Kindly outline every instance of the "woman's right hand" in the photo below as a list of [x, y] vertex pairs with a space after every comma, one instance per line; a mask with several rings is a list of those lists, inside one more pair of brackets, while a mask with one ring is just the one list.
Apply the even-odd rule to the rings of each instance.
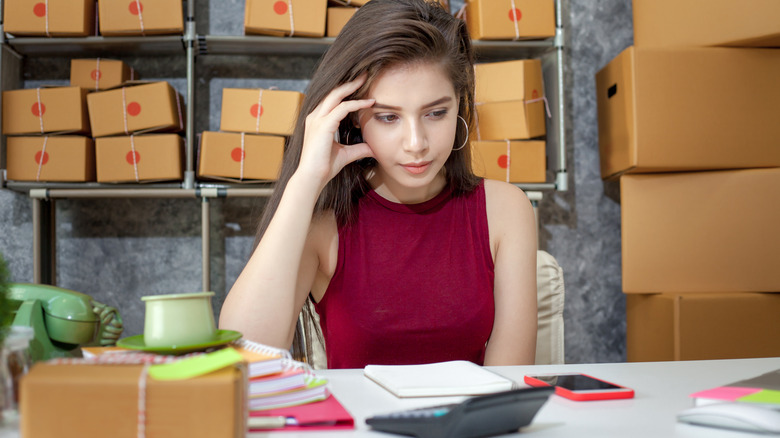
[[342, 84], [331, 91], [327, 96], [306, 118], [302, 152], [300, 162], [296, 174], [302, 173], [316, 180], [321, 189], [348, 164], [362, 158], [372, 157], [373, 153], [366, 143], [362, 143], [346, 146], [335, 141], [337, 131], [342, 120], [346, 118], [352, 112], [371, 107], [374, 103], [375, 99], [351, 100], [343, 100], [362, 86], [367, 78], [363, 75], [353, 81]]

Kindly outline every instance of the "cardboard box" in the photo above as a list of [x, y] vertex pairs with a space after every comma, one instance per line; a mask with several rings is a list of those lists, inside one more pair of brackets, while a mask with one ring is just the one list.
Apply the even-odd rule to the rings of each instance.
[[541, 183], [546, 181], [546, 153], [544, 141], [479, 141], [471, 143], [472, 151], [472, 164], [475, 175], [485, 178], [500, 180], [512, 183]]
[[555, 36], [556, 29], [554, 0], [467, 0], [465, 4], [465, 20], [472, 39], [477, 40], [511, 40], [542, 39]]
[[175, 89], [167, 82], [156, 82], [130, 86], [111, 90], [90, 93], [87, 97], [87, 101], [93, 136], [98, 137], [134, 133], [167, 131], [178, 132], [183, 130], [185, 109], [181, 97]]
[[776, 0], [752, 0], [744, 1], [722, 0], [708, 0], [704, 2], [693, 0], [633, 0], [633, 13], [634, 45], [642, 47], [675, 46], [735, 46], [780, 47], [780, 3]]
[[122, 61], [98, 58], [96, 59], [72, 59], [70, 69], [70, 85], [96, 91], [110, 89], [119, 86], [128, 81], [132, 81], [138, 79], [133, 69]]
[[92, 139], [80, 136], [37, 136], [35, 137], [8, 137], [6, 150], [7, 156], [7, 179], [17, 181], [76, 182], [95, 181], [95, 153]]
[[184, 29], [182, 0], [155, 0], [151, 1], [129, 0], [98, 0], [100, 34], [107, 36], [151, 35], [174, 34], [182, 34]]
[[183, 179], [183, 139], [175, 134], [147, 134], [149, 135], [96, 138], [95, 142], [97, 171], [97, 182], [147, 182]]
[[327, 10], [327, 28], [326, 37], [336, 37], [344, 26], [355, 13], [357, 12], [358, 8], [352, 7], [329, 7]]
[[[327, 0], [246, 0], [244, 29], [246, 34], [260, 34], [278, 36], [296, 36], [321, 37], [325, 36]], [[292, 13], [289, 6], [293, 8]]]
[[17, 36], [83, 37], [95, 34], [95, 0], [49, 0], [45, 2], [40, 0], [4, 0], [3, 5], [3, 31]]
[[270, 134], [288, 136], [292, 135], [304, 96], [301, 92], [277, 90], [223, 88], [220, 127], [221, 131], [256, 133]]
[[678, 292], [780, 292], [780, 273], [777, 250], [780, 243], [780, 168], [760, 169], [640, 175], [626, 175], [620, 178], [622, 230], [622, 272], [623, 290], [627, 293]]
[[613, 178], [623, 173], [659, 172], [780, 166], [780, 125], [776, 122], [780, 111], [780, 87], [776, 86], [780, 73], [780, 51], [768, 49], [707, 48], [686, 48], [674, 49], [629, 47], [596, 74], [600, 154], [602, 178]]
[[546, 135], [546, 116], [541, 61], [537, 59], [528, 59], [502, 62], [476, 64], [475, 69], [475, 97], [477, 113], [477, 126], [471, 137], [476, 140], [527, 139]]
[[780, 317], [780, 293], [707, 293], [703, 294], [647, 294], [627, 295], [626, 300], [627, 329], [627, 360], [632, 362], [643, 361], [698, 360], [768, 357], [780, 356]]
[[243, 181], [248, 180], [276, 180], [279, 175], [284, 150], [285, 138], [277, 136], [258, 135], [207, 131], [202, 133], [200, 141], [198, 176], [207, 178]]
[[[63, 436], [95, 437], [108, 435], [119, 438], [134, 438], [138, 436], [139, 406], [139, 382], [142, 365], [51, 364], [40, 361], [21, 380], [20, 411], [24, 412], [21, 422], [21, 436], [28, 438]], [[228, 367], [199, 377], [185, 380], [161, 381], [147, 377], [145, 396], [145, 435], [149, 437], [184, 438], [243, 438], [246, 428], [245, 372], [242, 367]]]
[[47, 87], [43, 88], [3, 91], [2, 100], [3, 134], [14, 135], [53, 133], [67, 133], [90, 134], [90, 125], [85, 100], [88, 90], [77, 87]]

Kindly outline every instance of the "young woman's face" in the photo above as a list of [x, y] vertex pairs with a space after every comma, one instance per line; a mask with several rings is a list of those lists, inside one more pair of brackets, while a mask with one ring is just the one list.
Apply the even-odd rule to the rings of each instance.
[[378, 163], [368, 181], [382, 197], [396, 202], [413, 203], [422, 202], [432, 198], [442, 190], [446, 182], [442, 169], [452, 150], [458, 122], [458, 98], [450, 80], [439, 65], [431, 63], [414, 63], [388, 68], [376, 78], [369, 91], [367, 98], [374, 98], [376, 102], [372, 107], [359, 113], [359, 119], [364, 141], [369, 145]]

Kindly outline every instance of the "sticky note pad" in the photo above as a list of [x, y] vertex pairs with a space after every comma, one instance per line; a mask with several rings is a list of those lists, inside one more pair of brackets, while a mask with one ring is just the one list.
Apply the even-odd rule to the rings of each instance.
[[209, 373], [242, 361], [242, 355], [232, 348], [228, 347], [214, 352], [170, 363], [150, 366], [148, 373], [150, 377], [159, 380], [181, 380], [195, 377]]
[[764, 389], [749, 395], [739, 398], [739, 402], [749, 402], [756, 403], [775, 404], [780, 405], [780, 391], [774, 390], [770, 390]]

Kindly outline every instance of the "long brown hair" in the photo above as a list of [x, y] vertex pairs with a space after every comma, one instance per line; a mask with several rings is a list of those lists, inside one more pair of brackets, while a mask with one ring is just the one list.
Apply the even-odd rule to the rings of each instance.
[[[306, 117], [337, 86], [356, 79], [364, 73], [368, 76], [365, 84], [347, 99], [364, 98], [376, 77], [388, 67], [417, 62], [438, 63], [448, 75], [459, 98], [459, 115], [465, 119], [469, 128], [473, 127], [474, 59], [470, 38], [464, 22], [455, 18], [433, 0], [372, 0], [360, 8], [344, 27], [320, 62], [309, 85], [293, 134], [288, 140], [279, 178], [273, 194], [268, 201], [259, 225], [255, 243], [257, 245], [276, 211], [287, 183], [298, 167], [302, 150]], [[339, 226], [350, 223], [358, 199], [371, 190], [364, 176], [365, 172], [376, 164], [375, 159], [363, 159], [348, 165], [326, 185], [319, 197], [313, 215], [330, 210], [334, 212]], [[444, 166], [448, 182], [456, 195], [471, 191], [480, 181], [472, 172], [470, 146], [453, 151]], [[342, 123], [339, 131], [342, 143], [348, 140], [352, 143], [362, 141], [348, 117]], [[467, 141], [468, 130], [458, 128], [454, 142], [455, 149]]]

